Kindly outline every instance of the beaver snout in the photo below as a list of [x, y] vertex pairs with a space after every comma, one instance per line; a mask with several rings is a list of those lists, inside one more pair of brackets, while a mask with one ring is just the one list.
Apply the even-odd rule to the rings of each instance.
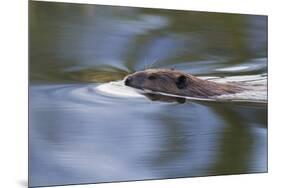
[[139, 89], [141, 89], [143, 84], [145, 80], [145, 77], [143, 75], [137, 74], [133, 74], [128, 76], [125, 78], [124, 84], [127, 86], [133, 87]]
[[125, 80], [125, 84], [126, 86], [130, 86], [131, 82], [132, 82], [132, 78], [131, 77], [127, 77]]

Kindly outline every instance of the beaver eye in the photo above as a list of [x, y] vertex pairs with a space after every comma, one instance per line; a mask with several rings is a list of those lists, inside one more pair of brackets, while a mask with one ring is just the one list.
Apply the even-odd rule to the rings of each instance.
[[156, 78], [156, 76], [152, 75], [148, 76], [148, 79], [151, 80], [155, 80]]

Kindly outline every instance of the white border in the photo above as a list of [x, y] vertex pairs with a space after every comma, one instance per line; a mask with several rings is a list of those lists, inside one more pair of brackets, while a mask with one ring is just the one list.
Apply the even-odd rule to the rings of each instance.
[[[280, 67], [281, 63], [280, 52], [280, 36], [281, 32], [280, 27], [280, 6], [276, 0], [269, 0], [265, 1], [257, 0], [174, 0], [91, 0], [68, 0], [67, 2], [130, 6], [194, 10], [217, 12], [225, 12], [255, 14], [265, 14], [269, 15], [269, 174], [263, 174], [241, 175], [178, 179], [114, 183], [98, 184], [79, 186], [68, 186], [71, 187], [133, 187], [143, 187], [147, 186], [160, 187], [214, 187], [218, 188], [223, 187], [235, 188], [248, 186], [257, 188], [262, 187], [278, 187], [280, 184], [280, 142], [281, 127], [280, 122], [280, 89]], [[19, 0], [8, 0], [2, 2], [0, 13], [1, 33], [0, 38], [2, 48], [1, 53], [1, 98], [1, 124], [0, 139], [1, 157], [0, 163], [1, 171], [1, 187], [26, 187], [27, 179], [27, 82], [27, 1]]]

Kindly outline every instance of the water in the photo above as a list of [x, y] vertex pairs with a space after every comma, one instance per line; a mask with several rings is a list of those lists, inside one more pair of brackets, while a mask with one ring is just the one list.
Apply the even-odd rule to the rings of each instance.
[[[30, 64], [29, 69], [30, 77], [29, 100], [29, 186], [36, 186], [105, 182], [180, 177], [267, 172], [267, 93], [266, 89], [267, 75], [267, 17], [261, 16], [222, 14], [147, 9], [39, 2], [30, 2]], [[178, 100], [175, 97], [163, 100], [152, 96], [148, 97], [122, 85], [122, 79], [129, 74], [149, 67], [158, 68], [174, 68], [207, 79], [212, 79], [219, 82], [234, 81], [250, 84], [256, 91], [237, 96], [232, 96], [231, 100], [218, 101]]]

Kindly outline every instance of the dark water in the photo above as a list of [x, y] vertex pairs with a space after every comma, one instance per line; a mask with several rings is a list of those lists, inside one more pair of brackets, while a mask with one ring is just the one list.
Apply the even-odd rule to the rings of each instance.
[[[263, 172], [267, 172], [267, 104], [253, 103], [228, 103], [187, 101], [183, 103], [152, 101], [147, 98], [121, 97], [104, 95], [96, 91], [95, 87], [107, 82], [121, 80], [128, 74], [151, 66], [155, 68], [171, 67], [200, 76], [230, 76], [263, 74], [267, 73], [267, 17], [243, 15], [191, 12], [150, 9], [54, 3], [31, 2], [29, 7], [30, 15], [30, 62], [29, 67], [30, 79], [29, 102], [29, 186], [72, 184], [164, 178]], [[245, 67], [237, 71], [218, 71], [233, 66]]]

